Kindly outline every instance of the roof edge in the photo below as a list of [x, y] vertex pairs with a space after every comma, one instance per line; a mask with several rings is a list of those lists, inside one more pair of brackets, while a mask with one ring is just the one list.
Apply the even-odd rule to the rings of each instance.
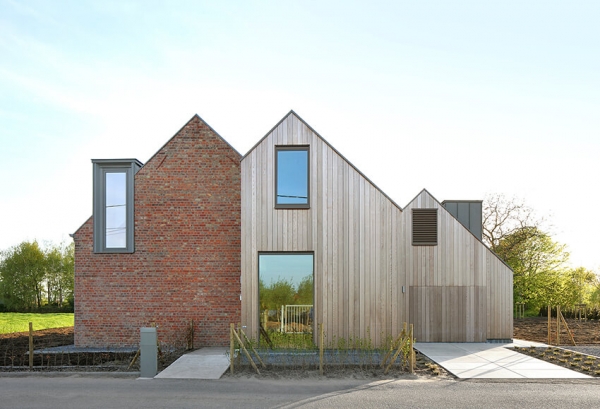
[[378, 191], [396, 207], [401, 211], [404, 209], [372, 181], [361, 171], [322, 136], [293, 110], [291, 110], [257, 142], [240, 160], [243, 160], [253, 151], [285, 120], [292, 115], [296, 117], [301, 122], [312, 132], [319, 138], [331, 149], [345, 161], [345, 162]]

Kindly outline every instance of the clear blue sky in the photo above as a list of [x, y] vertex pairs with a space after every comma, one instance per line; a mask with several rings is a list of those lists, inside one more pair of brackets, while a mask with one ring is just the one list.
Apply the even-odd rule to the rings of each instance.
[[570, 246], [573, 263], [600, 270], [598, 234], [600, 123], [600, 1], [507, 1], [499, 2], [397, 1], [381, 2], [271, 1], [256, 2], [150, 1], [0, 1], [0, 249], [31, 239], [60, 241], [76, 230], [92, 212], [92, 158], [136, 158], [144, 162], [196, 113], [243, 154], [292, 108], [402, 207], [424, 187], [439, 199], [480, 199], [492, 191], [523, 198], [542, 216], [551, 217], [556, 239]]

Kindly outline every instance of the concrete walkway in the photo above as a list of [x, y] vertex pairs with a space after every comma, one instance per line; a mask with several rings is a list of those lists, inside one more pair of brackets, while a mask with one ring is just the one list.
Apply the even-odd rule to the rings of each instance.
[[218, 347], [206, 347], [189, 353], [182, 356], [161, 372], [155, 376], [155, 378], [168, 379], [219, 379], [229, 367], [229, 361], [226, 355], [228, 348]]
[[459, 378], [468, 379], [486, 379], [494, 378], [499, 379], [518, 378], [541, 379], [590, 378], [590, 376], [525, 355], [516, 352], [510, 347], [517, 346], [547, 346], [543, 344], [528, 341], [514, 340], [513, 343], [506, 344], [484, 343], [416, 343], [414, 348]]

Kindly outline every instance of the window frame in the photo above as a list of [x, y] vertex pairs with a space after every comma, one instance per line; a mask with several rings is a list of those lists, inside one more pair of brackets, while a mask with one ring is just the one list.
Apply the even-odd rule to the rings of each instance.
[[[310, 145], [279, 145], [275, 147], [275, 155], [274, 178], [274, 205], [275, 209], [310, 209]], [[279, 159], [278, 153], [281, 151], [305, 151], [307, 158], [307, 176], [306, 174], [307, 182], [307, 203], [278, 203], [278, 199]]]
[[[131, 253], [135, 252], [134, 239], [134, 176], [142, 165], [137, 159], [114, 159], [116, 160], [92, 159], [93, 167], [93, 249], [94, 253]], [[126, 243], [125, 247], [106, 247], [106, 173], [125, 173], [126, 189], [126, 209], [125, 213], [126, 221], [125, 225], [126, 229], [125, 237]]]

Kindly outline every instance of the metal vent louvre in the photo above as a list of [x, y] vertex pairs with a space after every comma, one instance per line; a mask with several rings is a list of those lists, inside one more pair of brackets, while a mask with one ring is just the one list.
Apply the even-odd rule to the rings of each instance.
[[437, 245], [437, 209], [412, 209], [412, 245]]

